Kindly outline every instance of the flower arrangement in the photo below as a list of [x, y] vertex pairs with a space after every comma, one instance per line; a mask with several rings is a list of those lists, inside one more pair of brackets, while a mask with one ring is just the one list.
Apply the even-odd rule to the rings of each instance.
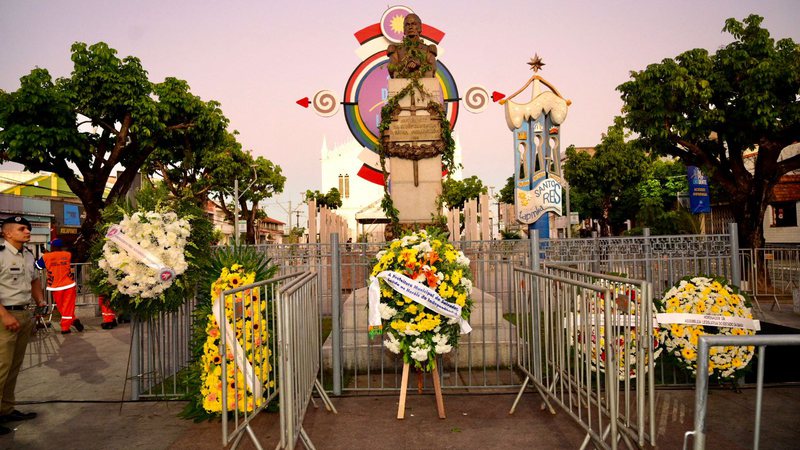
[[[396, 354], [402, 354], [404, 361], [428, 372], [434, 368], [436, 356], [448, 353], [457, 346], [459, 337], [469, 317], [473, 302], [470, 296], [473, 288], [469, 266], [470, 260], [434, 231], [422, 230], [393, 240], [387, 249], [376, 254], [377, 262], [372, 269], [373, 285], [379, 290], [380, 302], [378, 306], [382, 328], [386, 331], [385, 348]], [[448, 306], [457, 305], [458, 317], [448, 317], [417, 301], [394, 288], [384, 276], [391, 272], [402, 275], [400, 281], [408, 284], [410, 290], [420, 290], [419, 285], [424, 286], [426, 291]]]
[[[662, 300], [656, 302], [657, 316], [660, 328], [658, 332], [660, 339], [668, 354], [675, 356], [681, 365], [696, 375], [698, 338], [702, 335], [714, 334], [723, 335], [754, 335], [758, 326], [758, 322], [752, 320], [752, 312], [748, 300], [734, 287], [729, 285], [725, 279], [698, 276], [685, 278], [667, 291]], [[709, 376], [714, 376], [722, 380], [735, 378], [749, 365], [754, 353], [754, 346], [710, 347]]]
[[[209, 413], [222, 413], [222, 390], [225, 385], [227, 389], [227, 409], [250, 412], [264, 404], [264, 397], [254, 395], [241, 368], [235, 364], [233, 352], [228, 349], [224, 354], [226, 361], [226, 372], [224, 384], [221, 365], [223, 355], [220, 351], [220, 329], [213, 313], [208, 315], [205, 329], [207, 338], [203, 346], [203, 354], [201, 358], [201, 383], [200, 390], [203, 408]], [[261, 299], [259, 289], [255, 288], [225, 296], [225, 313], [228, 324], [233, 323], [236, 338], [261, 385], [265, 387], [274, 387], [275, 381], [270, 379], [271, 366], [270, 359], [272, 354], [269, 343], [270, 334], [266, 314], [266, 301]], [[234, 264], [229, 268], [223, 268], [218, 279], [211, 285], [211, 298], [216, 300], [223, 291], [239, 287], [255, 282], [255, 272], [246, 272], [240, 264]], [[233, 314], [239, 307], [241, 312]]]
[[118, 244], [107, 238], [103, 246], [103, 257], [99, 262], [99, 267], [106, 273], [108, 282], [122, 294], [139, 299], [149, 299], [159, 297], [172, 285], [175, 276], [183, 274], [188, 267], [185, 257], [184, 251], [191, 228], [187, 220], [181, 219], [173, 212], [138, 211], [130, 215], [126, 214], [118, 225], [121, 232], [146, 253], [172, 270], [174, 276], [165, 280], [160, 277], [158, 269], [120, 248]]
[[[619, 379], [634, 378], [638, 375], [637, 362], [637, 354], [640, 347], [641, 335], [637, 333], [637, 328], [634, 320], [637, 316], [638, 302], [635, 291], [631, 290], [619, 291], [621, 292], [611, 294], [616, 296], [612, 305], [612, 314], [619, 318], [619, 326], [614, 327], [617, 332], [616, 337], [612, 345], [617, 356], [618, 374]], [[593, 370], [605, 371], [606, 354], [605, 343], [605, 326], [592, 326], [589, 333], [590, 363]], [[602, 316], [605, 306], [605, 299], [603, 293], [596, 293], [589, 303], [589, 317], [594, 317], [598, 314]], [[654, 338], [652, 344], [654, 360], [658, 358], [662, 351], [658, 339]], [[582, 344], [585, 340], [581, 327], [577, 329], [577, 341]], [[647, 372], [649, 353], [645, 352], [645, 358], [642, 371]], [[583, 349], [583, 346], [578, 346], [579, 351]]]

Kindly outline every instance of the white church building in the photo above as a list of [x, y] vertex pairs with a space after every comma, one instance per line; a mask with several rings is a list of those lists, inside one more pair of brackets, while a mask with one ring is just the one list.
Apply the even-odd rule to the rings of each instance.
[[[357, 174], [365, 163], [380, 171], [379, 158], [377, 154], [364, 148], [354, 138], [342, 143], [329, 146], [327, 140], [324, 136], [321, 147], [321, 192], [326, 193], [332, 188], [337, 188], [341, 194], [342, 200], [342, 207], [337, 210], [336, 214], [346, 219], [353, 236], [360, 236], [363, 232], [376, 237], [369, 237], [369, 241], [383, 240], [383, 224], [357, 226], [356, 217], [386, 218], [380, 206], [380, 202], [383, 196], [383, 186], [368, 181]], [[462, 157], [462, 152], [458, 136], [454, 134], [455, 146], [454, 158], [457, 165], [461, 165]], [[456, 179], [462, 179], [462, 170], [458, 168], [452, 176]], [[387, 171], [391, 171], [387, 160]]]

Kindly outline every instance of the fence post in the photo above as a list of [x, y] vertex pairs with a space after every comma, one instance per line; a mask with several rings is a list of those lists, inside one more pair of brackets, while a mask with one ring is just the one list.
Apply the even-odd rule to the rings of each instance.
[[141, 356], [140, 352], [141, 348], [141, 340], [140, 338], [142, 322], [139, 321], [137, 317], [133, 316], [132, 319], [132, 329], [130, 357], [131, 361], [131, 400], [135, 401], [139, 400], [140, 393], [141, 373], [141, 368], [140, 364]]
[[[645, 278], [647, 282], [652, 284], [652, 258], [650, 242], [650, 231], [649, 227], [645, 227], [647, 228], [643, 228], [644, 247], [645, 257]], [[631, 278], [635, 278], [632, 275]]]
[[731, 254], [731, 283], [737, 287], [741, 287], [741, 268], [739, 254], [738, 227], [736, 223], [728, 223], [729, 230]]
[[342, 371], [341, 358], [342, 354], [341, 329], [341, 313], [340, 309], [341, 301], [341, 267], [339, 247], [339, 237], [338, 233], [331, 233], [331, 274], [332, 306], [332, 343], [333, 389], [334, 395], [341, 395], [342, 391]]
[[540, 245], [538, 232], [534, 232], [536, 233], [532, 233], [530, 241], [531, 263], [531, 269], [535, 271], [539, 271], [540, 261]]
[[592, 267], [591, 271], [596, 273], [600, 273], [600, 254], [598, 232], [596, 231], [592, 231], [593, 246], [592, 249], [593, 256], [592, 261]]

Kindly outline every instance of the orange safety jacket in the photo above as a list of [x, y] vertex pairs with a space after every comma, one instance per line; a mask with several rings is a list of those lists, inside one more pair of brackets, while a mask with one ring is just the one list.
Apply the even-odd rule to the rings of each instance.
[[47, 269], [47, 290], [52, 291], [58, 291], [71, 288], [76, 285], [73, 273], [71, 267], [71, 254], [66, 251], [55, 251], [44, 254], [36, 263], [37, 269]]

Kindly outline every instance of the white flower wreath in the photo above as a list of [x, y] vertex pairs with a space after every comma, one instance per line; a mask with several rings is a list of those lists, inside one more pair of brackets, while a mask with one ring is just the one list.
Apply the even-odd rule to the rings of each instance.
[[[123, 233], [145, 251], [161, 261], [177, 275], [184, 273], [188, 267], [184, 254], [184, 249], [191, 229], [188, 221], [177, 217], [174, 212], [161, 213], [151, 211], [147, 212], [136, 212], [130, 216], [126, 215], [119, 225]], [[112, 241], [106, 240], [103, 249], [103, 258], [99, 262], [99, 267], [105, 271], [111, 284], [115, 286], [120, 293], [133, 297], [150, 298], [157, 297], [173, 284], [174, 276], [165, 282], [158, 277], [158, 271], [122, 250]]]

